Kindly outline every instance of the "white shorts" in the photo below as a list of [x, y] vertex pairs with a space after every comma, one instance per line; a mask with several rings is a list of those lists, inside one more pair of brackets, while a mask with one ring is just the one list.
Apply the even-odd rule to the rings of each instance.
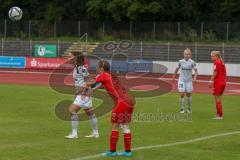
[[73, 104], [78, 105], [78, 106], [84, 108], [82, 109], [87, 109], [92, 107], [92, 97], [86, 96], [78, 95], [75, 99], [73, 103]]
[[193, 89], [193, 86], [192, 81], [188, 82], [186, 82], [179, 80], [178, 83], [178, 91], [182, 93], [184, 92], [188, 93], [192, 93]]

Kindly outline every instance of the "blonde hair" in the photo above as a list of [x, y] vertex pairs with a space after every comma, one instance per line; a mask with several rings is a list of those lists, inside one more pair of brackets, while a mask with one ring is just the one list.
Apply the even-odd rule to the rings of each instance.
[[192, 54], [190, 49], [188, 48], [187, 48], [183, 51], [189, 53], [191, 55]]
[[212, 51], [211, 53], [212, 57], [214, 55], [219, 59], [223, 61], [221, 54], [221, 52], [219, 51]]

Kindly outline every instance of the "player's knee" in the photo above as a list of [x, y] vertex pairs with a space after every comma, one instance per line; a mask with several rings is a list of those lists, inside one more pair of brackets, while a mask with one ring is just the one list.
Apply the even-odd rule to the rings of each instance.
[[188, 92], [187, 97], [191, 97], [191, 93], [189, 93]]
[[221, 96], [215, 96], [216, 101], [221, 101]]
[[78, 121], [78, 115], [79, 114], [76, 113], [72, 114], [72, 118], [71, 116], [72, 121]]
[[128, 125], [120, 125], [121, 129], [122, 129], [123, 133], [128, 134], [126, 133], [131, 133], [131, 132]]
[[184, 98], [185, 94], [183, 93], [180, 94], [181, 98]]
[[76, 112], [71, 106], [69, 109], [69, 112], [73, 115], [77, 114], [77, 110]]
[[88, 115], [89, 119], [93, 119], [96, 118], [96, 115], [93, 113], [89, 114]]
[[118, 132], [119, 128], [119, 124], [115, 123], [112, 123], [111, 131], [112, 129], [112, 131], [117, 130]]
[[84, 109], [85, 113], [90, 117], [94, 116], [95, 115], [92, 110], [92, 108], [87, 108], [89, 109]]
[[74, 114], [74, 112], [71, 106], [69, 109], [69, 112], [72, 114]]

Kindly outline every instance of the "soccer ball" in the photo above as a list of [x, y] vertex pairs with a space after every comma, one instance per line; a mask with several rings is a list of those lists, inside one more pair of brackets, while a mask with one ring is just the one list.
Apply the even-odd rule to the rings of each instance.
[[10, 19], [14, 21], [17, 21], [21, 19], [23, 14], [22, 10], [18, 7], [14, 7], [10, 8], [10, 9], [8, 13]]

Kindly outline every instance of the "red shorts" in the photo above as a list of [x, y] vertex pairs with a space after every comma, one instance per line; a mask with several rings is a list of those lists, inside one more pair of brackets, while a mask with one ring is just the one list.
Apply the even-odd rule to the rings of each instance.
[[111, 118], [111, 122], [114, 123], [130, 123], [131, 121], [132, 114], [134, 107], [130, 105], [123, 101], [119, 101], [117, 105], [113, 108]]
[[213, 91], [213, 95], [217, 96], [221, 96], [223, 93], [225, 89], [226, 85], [227, 84], [214, 83]]

